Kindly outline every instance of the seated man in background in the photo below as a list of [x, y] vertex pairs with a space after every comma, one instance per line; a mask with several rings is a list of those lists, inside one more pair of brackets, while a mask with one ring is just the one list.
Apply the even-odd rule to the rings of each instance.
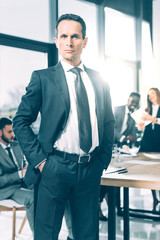
[[23, 180], [27, 166], [27, 164], [26, 160], [25, 160], [20, 148], [18, 142], [14, 141], [14, 134], [12, 128], [12, 120], [8, 118], [2, 117], [0, 119], [0, 200], [11, 199], [20, 204], [25, 206], [28, 220], [32, 233], [34, 230], [34, 197], [33, 190], [29, 189], [26, 188]]
[[[115, 119], [115, 144], [119, 145], [117, 146], [127, 145], [132, 146], [133, 143], [136, 142], [136, 135], [137, 131], [136, 124], [134, 120], [131, 116], [131, 112], [132, 114], [138, 107], [139, 106], [140, 94], [136, 92], [133, 92], [129, 95], [128, 102], [126, 105], [120, 106], [115, 107], [113, 111]], [[105, 198], [107, 202], [107, 195], [108, 189], [107, 191], [107, 186], [101, 186], [100, 190], [99, 207], [99, 220], [103, 221], [107, 221], [107, 217], [103, 215], [101, 208], [101, 204], [104, 198]]]
[[132, 113], [138, 108], [140, 99], [140, 94], [136, 92], [132, 92], [129, 96], [127, 104], [122, 106], [118, 106], [114, 108], [115, 126], [115, 143], [119, 145], [130, 144], [130, 145], [136, 141], [136, 138], [137, 128], [136, 128], [134, 119], [131, 117], [131, 113]]

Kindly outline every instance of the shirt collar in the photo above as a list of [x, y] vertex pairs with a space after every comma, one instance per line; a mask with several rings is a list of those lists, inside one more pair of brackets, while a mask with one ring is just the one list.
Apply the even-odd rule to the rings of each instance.
[[153, 105], [152, 103], [152, 108], [157, 109], [158, 109], [159, 105], [157, 104]]
[[[71, 64], [69, 64], [63, 60], [61, 60], [61, 63], [64, 70], [66, 72], [70, 71], [73, 67], [74, 68]], [[82, 62], [81, 62], [78, 67], [79, 68], [83, 69], [81, 70], [84, 71], [84, 66]]]
[[5, 149], [7, 148], [5, 147], [11, 147], [10, 143], [6, 146], [6, 145], [1, 142], [0, 141], [0, 144], [4, 150]]
[[126, 114], [130, 113], [128, 106], [126, 104], [126, 108], [125, 112]]

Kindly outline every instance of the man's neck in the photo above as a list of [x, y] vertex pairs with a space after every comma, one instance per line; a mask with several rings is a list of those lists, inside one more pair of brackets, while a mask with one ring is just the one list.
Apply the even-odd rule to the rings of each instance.
[[6, 146], [10, 145], [8, 144], [10, 143], [5, 142], [1, 137], [0, 139], [0, 143]]

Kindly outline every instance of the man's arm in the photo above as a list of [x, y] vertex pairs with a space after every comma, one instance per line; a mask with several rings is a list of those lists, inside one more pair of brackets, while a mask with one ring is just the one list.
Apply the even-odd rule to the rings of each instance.
[[26, 157], [28, 162], [34, 167], [36, 166], [45, 159], [47, 158], [47, 156], [44, 152], [36, 136], [31, 128], [31, 124], [35, 121], [37, 117], [41, 107], [42, 96], [41, 89], [41, 83], [38, 72], [33, 72], [30, 83], [26, 89], [26, 93], [22, 98], [21, 102], [19, 106], [16, 114], [13, 120], [13, 129], [22, 151]]
[[12, 185], [16, 183], [20, 183], [22, 180], [19, 176], [18, 171], [17, 171], [10, 173], [5, 173], [3, 172], [1, 166], [0, 168], [0, 188], [2, 188], [6, 186], [6, 185], [9, 186], [7, 185]]
[[108, 85], [106, 83], [104, 90], [105, 88], [105, 94], [104, 92], [105, 100], [105, 106], [104, 113], [105, 111], [104, 120], [104, 129], [103, 134], [102, 143], [100, 147], [100, 154], [99, 156], [102, 161], [104, 164], [104, 166], [105, 170], [108, 166], [111, 160], [113, 143], [114, 143], [114, 125], [115, 123], [113, 114], [112, 109], [111, 101], [110, 92]]

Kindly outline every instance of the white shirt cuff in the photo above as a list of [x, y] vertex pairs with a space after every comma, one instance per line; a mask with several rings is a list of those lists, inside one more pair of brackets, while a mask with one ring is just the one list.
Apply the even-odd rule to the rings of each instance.
[[47, 160], [47, 158], [45, 159], [37, 165], [35, 166], [36, 170], [41, 164], [42, 163]]
[[125, 135], [123, 135], [120, 139], [121, 144], [125, 138]]
[[18, 173], [21, 180], [23, 178], [21, 170], [18, 171]]

